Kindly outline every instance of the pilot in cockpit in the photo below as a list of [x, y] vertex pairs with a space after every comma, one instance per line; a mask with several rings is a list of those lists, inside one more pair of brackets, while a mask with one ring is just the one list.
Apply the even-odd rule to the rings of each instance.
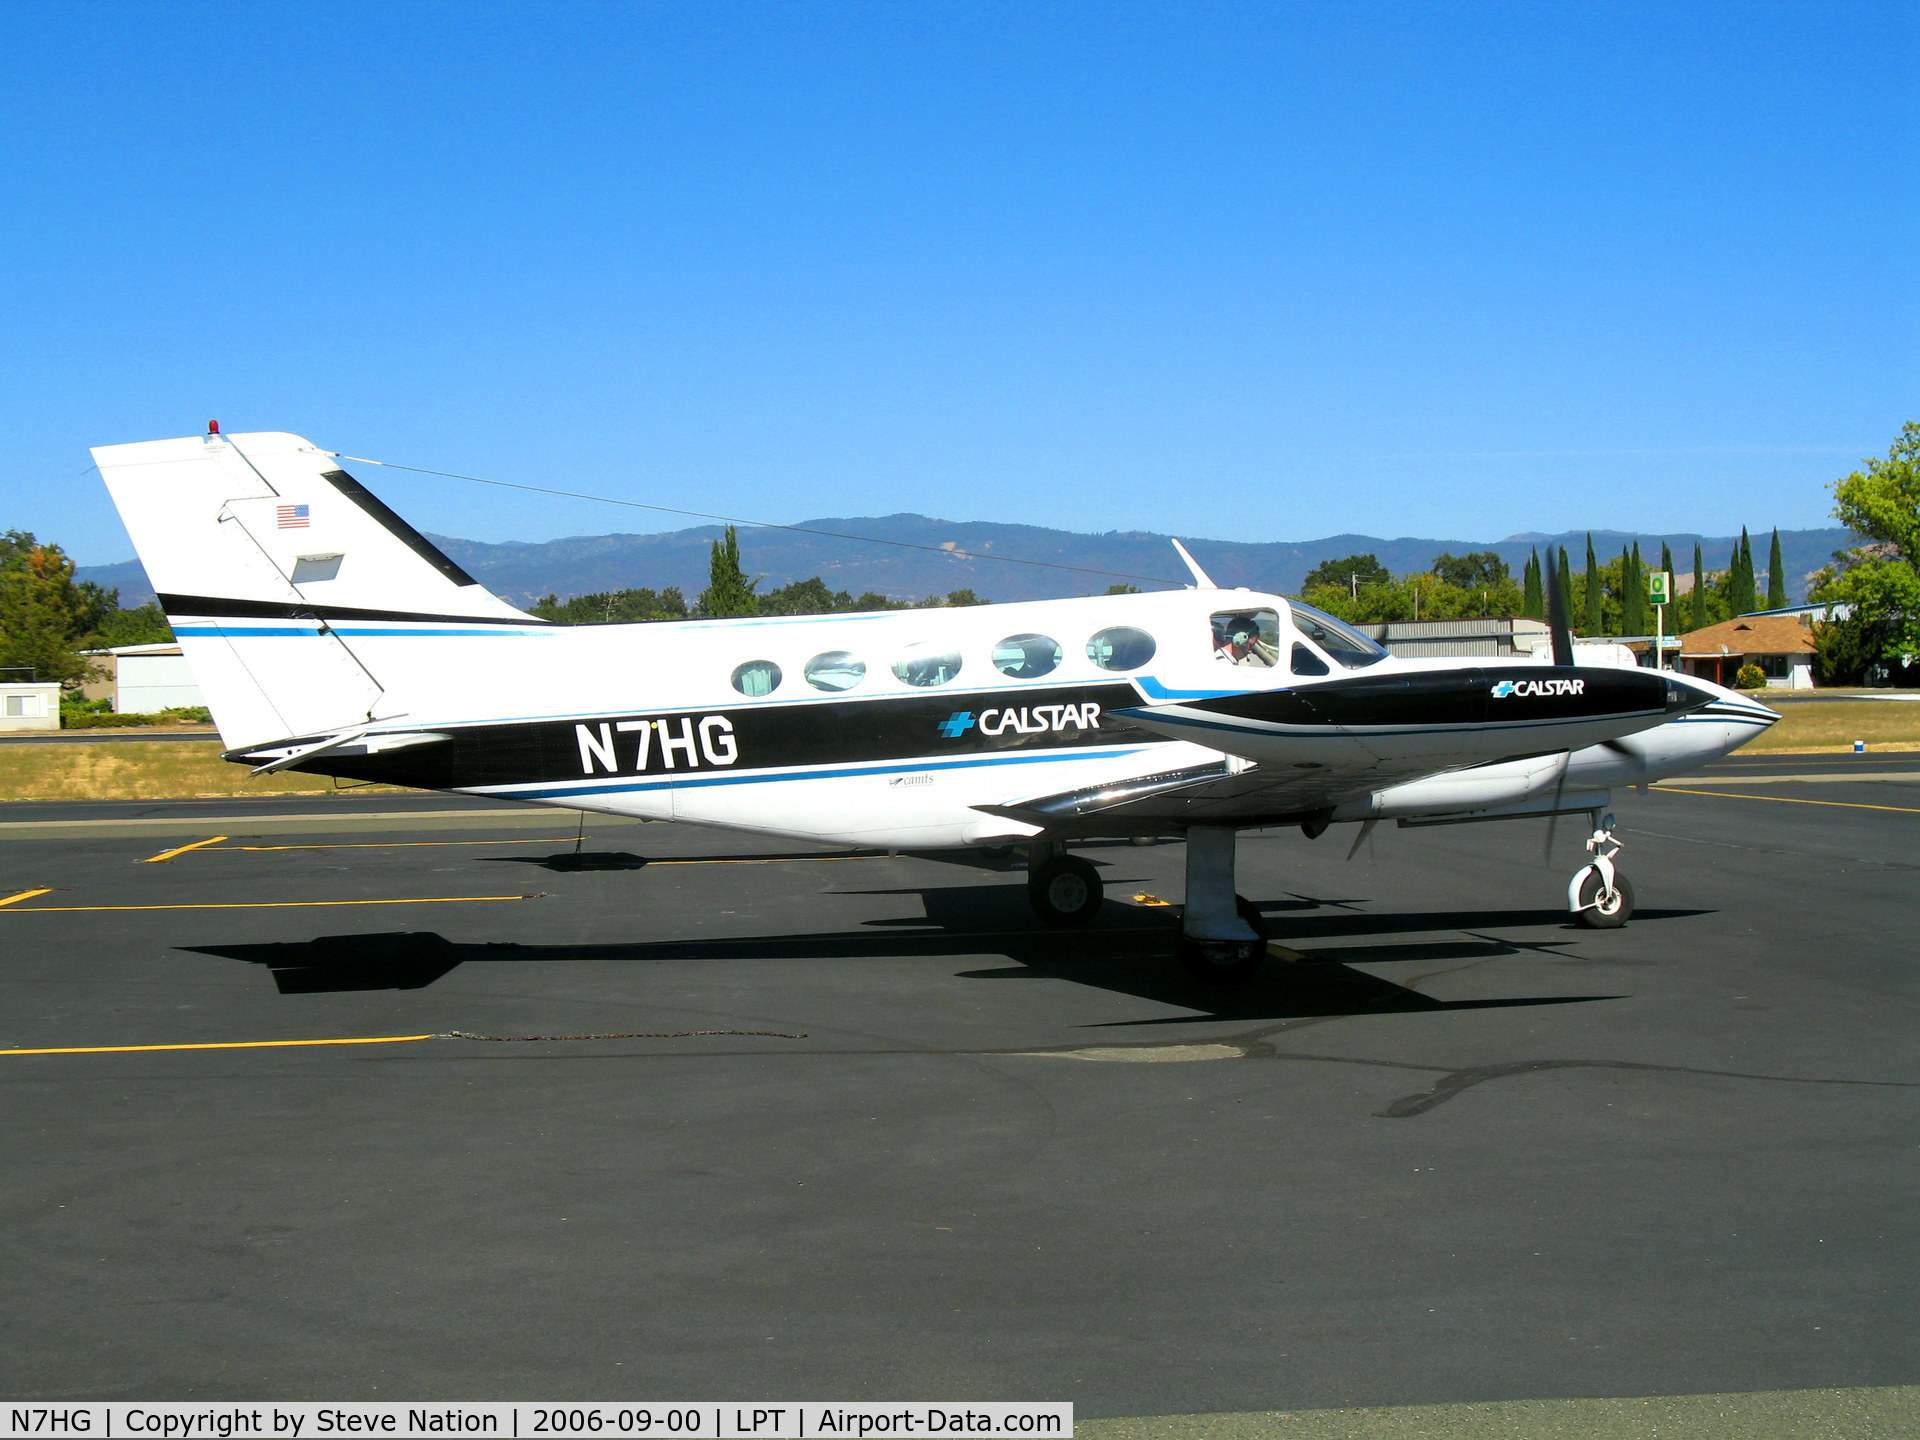
[[1215, 633], [1216, 646], [1214, 656], [1216, 660], [1238, 666], [1270, 668], [1277, 662], [1277, 652], [1272, 646], [1262, 646], [1260, 639], [1260, 626], [1255, 616], [1235, 615], [1216, 622]]

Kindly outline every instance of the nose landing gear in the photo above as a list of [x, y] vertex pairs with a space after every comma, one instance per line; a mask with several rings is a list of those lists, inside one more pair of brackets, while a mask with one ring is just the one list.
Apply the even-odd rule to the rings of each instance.
[[1597, 820], [1595, 830], [1586, 843], [1586, 849], [1594, 858], [1571, 878], [1568, 893], [1569, 909], [1579, 923], [1589, 928], [1619, 928], [1627, 923], [1634, 910], [1634, 893], [1630, 882], [1617, 869], [1614, 859], [1623, 847], [1612, 831], [1616, 818], [1610, 813]]

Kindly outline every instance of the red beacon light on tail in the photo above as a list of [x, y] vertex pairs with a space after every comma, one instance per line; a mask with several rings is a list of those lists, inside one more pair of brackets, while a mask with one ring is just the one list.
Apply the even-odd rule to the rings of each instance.
[[209, 420], [207, 428], [208, 435], [212, 436], [216, 436], [220, 433], [218, 420]]

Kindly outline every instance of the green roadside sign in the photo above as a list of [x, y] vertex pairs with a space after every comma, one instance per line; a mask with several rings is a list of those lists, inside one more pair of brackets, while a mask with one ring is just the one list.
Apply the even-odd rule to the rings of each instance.
[[1649, 603], [1657, 605], [1671, 604], [1671, 573], [1664, 571], [1648, 573], [1648, 595]]

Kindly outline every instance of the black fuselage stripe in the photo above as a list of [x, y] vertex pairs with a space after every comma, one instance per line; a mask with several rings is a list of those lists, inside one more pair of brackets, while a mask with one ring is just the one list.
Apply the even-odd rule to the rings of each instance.
[[162, 611], [170, 617], [270, 619], [423, 621], [464, 624], [547, 628], [550, 623], [534, 617], [512, 618], [364, 608], [294, 602], [278, 602], [164, 593], [156, 596]]

